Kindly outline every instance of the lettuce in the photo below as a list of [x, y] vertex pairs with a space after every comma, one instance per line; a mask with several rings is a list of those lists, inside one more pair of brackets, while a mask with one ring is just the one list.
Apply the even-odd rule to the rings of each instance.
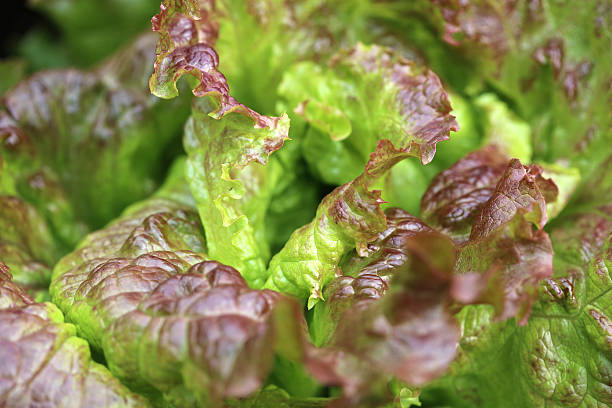
[[[605, 67], [610, 59], [607, 45], [612, 37], [607, 25], [610, 17], [609, 8], [604, 2], [591, 1], [578, 11], [565, 1], [543, 1], [535, 3], [528, 1], [468, 1], [464, 2], [440, 0], [435, 2], [443, 22], [445, 41], [459, 48], [460, 52], [469, 55], [481, 81], [489, 83], [513, 101], [519, 114], [529, 120], [537, 140], [535, 152], [537, 158], [550, 161], [560, 158], [569, 159], [585, 172], [594, 170], [594, 164], [606, 158], [598, 150], [610, 142], [609, 134], [610, 114], [604, 107], [610, 97], [609, 72]], [[590, 160], [583, 160], [588, 155]]]
[[[4, 170], [14, 181], [14, 192], [37, 208], [65, 249], [71, 249], [90, 228], [99, 228], [114, 217], [128, 204], [151, 193], [159, 176], [158, 166], [162, 153], [186, 118], [181, 112], [184, 101], [167, 105], [147, 94], [146, 85], [150, 70], [149, 62], [154, 48], [154, 38], [144, 34], [127, 48], [92, 71], [58, 70], [36, 74], [20, 83], [3, 95], [0, 113], [0, 131], [4, 141], [0, 151], [4, 159]], [[155, 144], [146, 140], [151, 133], [159, 135]]]
[[104, 366], [92, 361], [88, 345], [83, 339], [76, 336], [74, 326], [64, 322], [62, 313], [52, 303], [35, 303], [24, 290], [13, 282], [9, 269], [0, 262], [0, 343], [2, 347], [0, 353], [2, 379], [0, 389], [0, 401], [7, 406], [34, 406], [40, 404], [52, 406], [103, 406], [116, 408], [139, 407], [151, 406], [146, 400], [130, 391], [114, 378]]
[[447, 377], [431, 387], [433, 391], [448, 390], [455, 406], [540, 406], [547, 404], [557, 407], [578, 406], [582, 404], [609, 405], [611, 401], [607, 381], [610, 371], [609, 345], [610, 327], [610, 278], [607, 272], [611, 263], [609, 247], [611, 234], [610, 211], [605, 212], [586, 212], [574, 215], [553, 231], [552, 240], [555, 251], [554, 276], [544, 282], [540, 289], [540, 298], [534, 305], [528, 325], [518, 326], [513, 322], [502, 323], [492, 321], [490, 310], [480, 306], [469, 306], [457, 315], [462, 328], [459, 357], [453, 364], [453, 377]]
[[105, 228], [89, 235], [76, 251], [62, 259], [55, 267], [51, 289], [52, 298], [96, 352], [103, 354], [111, 372], [132, 388], [154, 399], [161, 399], [174, 406], [217, 405], [227, 397], [244, 397], [257, 390], [274, 366], [275, 356], [291, 359], [302, 359], [299, 350], [289, 349], [283, 342], [293, 345], [305, 342], [303, 318], [290, 300], [273, 291], [250, 289], [242, 276], [232, 267], [208, 260], [207, 245], [195, 206], [183, 174], [186, 161], [179, 161], [166, 183], [153, 197], [129, 207], [120, 218]]
[[[167, 408], [224, 407], [460, 407], [602, 407], [612, 405], [612, 300], [612, 196], [610, 34], [611, 9], [603, 0], [589, 0], [579, 8], [562, 0], [414, 0], [338, 0], [164, 0], [151, 22], [154, 33], [144, 33], [94, 68], [51, 70], [25, 75], [35, 59], [1, 61], [3, 95], [0, 102], [0, 407], [151, 406]], [[58, 59], [88, 66], [143, 29], [151, 2], [115, 0], [107, 7], [64, 0], [31, 3], [50, 15], [60, 34], [39, 57], [56, 52]]]
[[298, 64], [286, 73], [279, 89], [282, 95], [289, 100], [288, 105], [310, 125], [303, 144], [304, 155], [313, 171], [327, 183], [340, 185], [356, 177], [381, 138], [388, 138], [397, 146], [402, 146], [413, 156], [419, 157], [423, 165], [431, 162], [435, 153], [437, 143], [449, 139], [449, 132], [458, 130], [458, 125], [450, 113], [451, 107], [446, 93], [438, 77], [426, 68], [415, 64], [391, 50], [376, 46], [358, 45], [331, 57], [331, 70], [326, 70], [311, 62]]

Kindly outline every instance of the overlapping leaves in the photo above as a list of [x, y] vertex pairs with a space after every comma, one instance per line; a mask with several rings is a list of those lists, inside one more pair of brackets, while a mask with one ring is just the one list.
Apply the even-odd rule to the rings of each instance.
[[75, 335], [75, 326], [63, 322], [63, 314], [52, 303], [35, 303], [22, 288], [15, 284], [7, 267], [0, 261], [0, 357], [0, 405], [9, 407], [45, 405], [50, 406], [102, 406], [118, 408], [151, 406], [146, 400], [128, 390], [101, 365], [92, 361], [87, 343]]
[[[50, 295], [73, 325], [65, 323], [55, 305], [34, 303], [22, 289], [44, 293], [45, 281], [59, 254], [74, 245], [89, 228], [99, 227], [153, 188], [160, 153], [180, 115], [141, 93], [148, 70], [141, 65], [148, 38], [94, 71], [38, 74], [7, 93], [0, 119], [3, 146], [0, 167], [0, 260], [10, 264], [19, 285], [14, 285], [0, 262], [0, 311], [3, 339], [0, 396], [13, 405], [30, 399], [60, 406], [67, 397], [74, 405], [147, 405], [132, 390], [163, 406], [409, 406], [610, 406], [610, 277], [611, 259], [610, 160], [605, 147], [610, 135], [607, 13], [602, 2], [593, 1], [575, 13], [562, 1], [315, 1], [167, 0], [152, 23], [159, 36], [150, 88], [158, 97], [175, 97], [185, 76], [195, 96], [183, 141], [188, 157], [175, 163], [164, 186], [148, 199], [132, 205], [105, 228], [92, 233], [56, 265]], [[434, 166], [422, 167], [457, 127], [450, 101], [467, 128]], [[74, 333], [87, 340], [94, 353], [130, 391], [90, 359], [88, 348]], [[23, 368], [40, 361], [41, 371], [33, 378]], [[383, 197], [404, 208], [384, 208]], [[54, 393], [49, 384], [60, 384], [62, 393]], [[550, 163], [530, 164], [531, 156]], [[274, 257], [270, 248], [282, 247]]]

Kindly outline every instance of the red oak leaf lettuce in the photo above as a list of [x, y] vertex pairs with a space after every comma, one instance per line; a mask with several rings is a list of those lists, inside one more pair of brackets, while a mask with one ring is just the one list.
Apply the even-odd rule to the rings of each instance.
[[537, 296], [537, 288], [540, 281], [552, 274], [552, 248], [548, 234], [542, 229], [547, 221], [547, 209], [546, 204], [555, 200], [559, 190], [553, 181], [542, 176], [542, 168], [536, 165], [524, 166], [516, 159], [508, 160], [495, 147], [491, 146], [471, 154], [435, 177], [422, 199], [422, 210], [425, 220], [451, 236], [460, 246], [459, 258], [456, 267], [456, 273], [478, 272], [489, 276], [489, 290], [483, 289], [483, 299], [493, 304], [501, 318], [516, 316], [524, 323], [529, 314], [531, 305]]
[[444, 39], [470, 60], [475, 79], [487, 83], [511, 99], [519, 113], [528, 120], [534, 133], [534, 151], [536, 158], [551, 161], [561, 158], [566, 159], [586, 173], [592, 172], [604, 157], [602, 151], [612, 141], [611, 122], [608, 106], [612, 96], [609, 44], [612, 38], [610, 27], [612, 11], [607, 1], [591, 1], [578, 8], [569, 2], [548, 0], [469, 1], [435, 0], [439, 14], [434, 11], [431, 15], [439, 15], [445, 32]]
[[432, 181], [421, 199], [421, 214], [430, 224], [460, 242], [468, 239], [476, 216], [491, 196], [508, 163], [508, 158], [496, 148], [491, 146], [469, 154], [447, 169], [438, 174]]
[[411, 385], [422, 385], [441, 375], [454, 359], [459, 335], [459, 327], [453, 317], [453, 309], [461, 302], [477, 298], [479, 287], [473, 285], [477, 276], [455, 275], [456, 247], [451, 240], [435, 232], [421, 221], [400, 209], [387, 210], [388, 226], [370, 246], [372, 254], [364, 258], [354, 253], [343, 266], [343, 273], [326, 286], [324, 292], [325, 301], [315, 306], [310, 329], [315, 344], [335, 350], [336, 372], [345, 384], [344, 397], [337, 403], [344, 406], [373, 406], [391, 398], [385, 385], [393, 377]]
[[[612, 396], [609, 385], [612, 363], [610, 359], [611, 305], [610, 289], [612, 284], [609, 271], [612, 266], [611, 240], [612, 236], [612, 210], [603, 210], [578, 214], [568, 218], [564, 224], [554, 228], [551, 235], [555, 251], [554, 276], [543, 283], [540, 289], [540, 298], [533, 306], [533, 311], [527, 325], [519, 326], [513, 321], [498, 323], [492, 322], [492, 311], [482, 306], [468, 306], [457, 315], [462, 327], [459, 356], [451, 368], [452, 375], [436, 382], [426, 392], [424, 398], [438, 403], [469, 407], [486, 406], [510, 407], [523, 406], [606, 406], [612, 404]], [[444, 394], [444, 402], [438, 399]]]

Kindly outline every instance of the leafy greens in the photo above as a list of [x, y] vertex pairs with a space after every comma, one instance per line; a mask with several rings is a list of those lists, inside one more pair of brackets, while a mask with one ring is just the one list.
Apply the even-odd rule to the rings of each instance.
[[[55, 25], [59, 37], [43, 39], [50, 49], [1, 62], [0, 145], [0, 407], [364, 407], [557, 407], [604, 407], [612, 405], [612, 101], [611, 5], [605, 0], [588, 0], [579, 7], [566, 0], [337, 0], [164, 0], [151, 22], [154, 33], [141, 33], [158, 2], [113, 0], [108, 7], [68, 0], [31, 3]], [[57, 61], [80, 66], [26, 74], [33, 67], [57, 65]], [[26, 35], [21, 50], [37, 50]], [[51, 49], [58, 60], [43, 61]]]

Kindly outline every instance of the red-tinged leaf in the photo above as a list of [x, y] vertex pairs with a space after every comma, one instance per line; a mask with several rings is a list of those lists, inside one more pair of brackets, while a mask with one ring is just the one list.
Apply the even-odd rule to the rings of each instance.
[[438, 174], [431, 182], [421, 201], [421, 212], [424, 219], [431, 225], [449, 235], [458, 242], [463, 242], [469, 238], [473, 222], [492, 194], [498, 181], [503, 174], [509, 159], [494, 146], [489, 146], [469, 154], [448, 169]]
[[381, 140], [376, 151], [371, 156], [362, 174], [355, 179], [335, 189], [323, 199], [312, 222], [295, 231], [283, 249], [270, 261], [269, 276], [266, 287], [294, 296], [308, 303], [309, 309], [317, 302], [323, 299], [322, 290], [339, 272], [338, 266], [343, 256], [354, 250], [364, 257], [368, 252], [368, 244], [376, 239], [379, 233], [387, 229], [386, 218], [381, 207], [380, 190], [372, 190], [372, 185], [389, 171], [396, 164], [410, 155], [401, 148], [397, 148], [388, 140]]
[[14, 282], [8, 268], [0, 261], [0, 407], [31, 407], [43, 405], [50, 408], [57, 408], [69, 406], [81, 407], [98, 406], [137, 407], [149, 407], [149, 402], [128, 390], [102, 366], [92, 361], [87, 343], [82, 339], [75, 336], [74, 326], [64, 323], [62, 313], [52, 303], [36, 303]]
[[[332, 350], [328, 356], [335, 364], [335, 372], [344, 387], [344, 397], [338, 402], [339, 406], [357, 406], [351, 404], [375, 405], [391, 398], [384, 390], [384, 384], [393, 377], [412, 385], [422, 385], [443, 374], [454, 358], [459, 337], [459, 329], [453, 317], [452, 307], [458, 300], [474, 297], [471, 289], [463, 281], [472, 277], [452, 275], [456, 257], [456, 248], [451, 240], [426, 228], [422, 224], [399, 210], [393, 212], [399, 227], [377, 242], [383, 249], [369, 257], [370, 263], [363, 262], [366, 266], [354, 272], [353, 276], [345, 275], [337, 278], [325, 288], [326, 301], [316, 304], [311, 329], [316, 344], [323, 345]], [[374, 263], [382, 264], [390, 250], [395, 250], [401, 258], [392, 266], [380, 269], [371, 269]]]
[[553, 257], [552, 245], [547, 233], [542, 229], [547, 221], [546, 202], [555, 200], [558, 189], [552, 180], [541, 177], [542, 169], [537, 166], [524, 166], [516, 159], [512, 159], [508, 165], [489, 200], [484, 204], [476, 217], [471, 230], [470, 239], [461, 249], [456, 269], [456, 273], [473, 272], [485, 273], [490, 276], [492, 288], [483, 295], [485, 300], [496, 306], [499, 317], [503, 319], [516, 316], [521, 324], [525, 324], [537, 295], [537, 291], [540, 281], [552, 275], [553, 267], [552, 263]]
[[155, 197], [128, 210], [124, 216], [106, 228], [90, 235], [75, 252], [64, 258], [56, 268], [51, 289], [53, 298], [92, 346], [103, 353], [111, 371], [124, 382], [155, 399], [164, 398], [181, 407], [195, 403], [208, 406], [220, 406], [226, 397], [247, 397], [261, 387], [272, 370], [277, 354], [297, 363], [311, 360], [305, 324], [300, 306], [274, 291], [250, 289], [242, 276], [234, 268], [206, 259], [202, 229], [195, 211], [189, 206], [165, 197], [163, 192], [172, 191], [167, 186]]

